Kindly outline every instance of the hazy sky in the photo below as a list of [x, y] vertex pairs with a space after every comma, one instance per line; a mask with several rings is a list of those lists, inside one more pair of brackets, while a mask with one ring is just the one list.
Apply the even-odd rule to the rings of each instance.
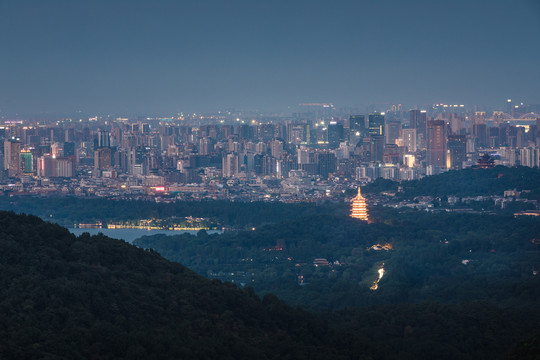
[[279, 110], [304, 102], [332, 102], [339, 106], [364, 106], [374, 103], [395, 103], [418, 104], [436, 102], [497, 105], [508, 97], [530, 103], [540, 103], [540, 0], [433, 0], [307, 1], [255, 0], [176, 1], [100, 0], [0, 0], [0, 109], [5, 113], [70, 112], [79, 108], [87, 112], [140, 113], [191, 111], [202, 112], [230, 107], [238, 109]]

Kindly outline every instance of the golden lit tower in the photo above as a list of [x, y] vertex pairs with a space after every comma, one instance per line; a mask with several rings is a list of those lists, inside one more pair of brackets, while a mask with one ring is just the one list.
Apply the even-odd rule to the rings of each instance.
[[356, 197], [352, 199], [351, 211], [351, 215], [349, 215], [353, 218], [356, 218], [365, 221], [369, 221], [366, 199], [362, 196], [361, 191], [359, 186], [358, 189], [358, 193]]

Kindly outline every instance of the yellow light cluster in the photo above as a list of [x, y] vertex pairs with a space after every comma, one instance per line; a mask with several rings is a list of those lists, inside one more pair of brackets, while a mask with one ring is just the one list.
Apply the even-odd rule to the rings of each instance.
[[366, 200], [361, 194], [360, 188], [359, 186], [357, 195], [352, 201], [350, 217], [358, 219], [365, 221], [369, 221], [369, 218], [367, 208]]

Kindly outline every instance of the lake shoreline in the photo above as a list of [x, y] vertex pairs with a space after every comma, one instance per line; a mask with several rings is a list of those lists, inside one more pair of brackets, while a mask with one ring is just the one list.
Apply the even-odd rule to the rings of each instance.
[[[86, 232], [92, 235], [96, 235], [100, 233], [111, 238], [123, 240], [127, 242], [132, 243], [134, 240], [143, 236], [150, 236], [160, 234], [164, 234], [170, 236], [188, 233], [194, 235], [196, 235], [199, 230], [175, 230], [155, 229], [127, 228], [78, 228], [68, 227], [67, 229], [73, 234], [78, 236]], [[208, 234], [217, 233], [222, 233], [222, 230], [205, 230]]]

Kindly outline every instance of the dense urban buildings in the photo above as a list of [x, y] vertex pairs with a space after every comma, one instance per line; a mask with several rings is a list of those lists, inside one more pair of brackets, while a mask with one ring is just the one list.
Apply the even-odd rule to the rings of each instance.
[[65, 118], [51, 121], [3, 118], [0, 127], [2, 166], [0, 177], [2, 190], [11, 192], [52, 194], [58, 192], [83, 196], [171, 196], [179, 198], [222, 198], [243, 200], [316, 201], [372, 181], [380, 177], [393, 180], [412, 180], [450, 170], [485, 164], [486, 158], [495, 165], [540, 166], [540, 105], [511, 105], [506, 102], [497, 110], [488, 111], [457, 105], [438, 104], [407, 110], [401, 105], [385, 105], [366, 113], [339, 110], [330, 104], [304, 104], [306, 111], [285, 116], [253, 114], [230, 111], [204, 115], [197, 114], [168, 117], [110, 117]]

